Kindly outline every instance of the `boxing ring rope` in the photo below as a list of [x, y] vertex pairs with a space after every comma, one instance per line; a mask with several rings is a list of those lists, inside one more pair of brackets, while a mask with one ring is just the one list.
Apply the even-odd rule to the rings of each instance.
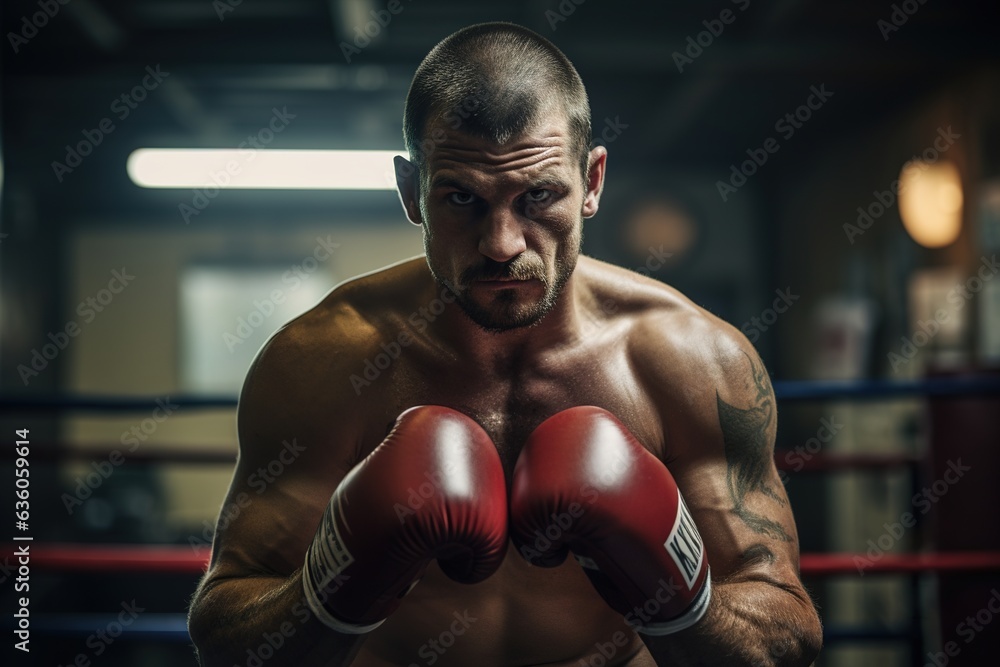
[[[34, 543], [31, 548], [31, 564], [34, 571], [43, 573], [143, 573], [200, 576], [207, 568], [211, 555], [211, 548], [176, 545], [103, 545], [60, 543]], [[873, 562], [863, 553], [803, 553], [799, 570], [804, 577], [857, 575], [856, 558], [866, 559], [865, 573], [873, 575], [923, 574], [945, 572], [1000, 572], [1000, 551], [885, 554]], [[145, 613], [122, 631], [131, 640], [150, 640], [189, 643], [185, 614]], [[96, 628], [105, 627], [116, 617], [106, 614], [57, 613], [36, 615], [32, 626], [39, 634], [49, 636], [86, 636]], [[824, 629], [826, 641], [901, 641], [913, 639], [913, 629], [905, 627], [885, 628], [848, 627], [828, 628]], [[15, 545], [4, 545], [2, 558], [13, 558]]]
[[[919, 456], [903, 454], [868, 454], [864, 453], [838, 454], [817, 453], [811, 454], [809, 459], [800, 458], [794, 464], [787, 462], [785, 456], [793, 450], [777, 448], [775, 452], [775, 462], [779, 470], [793, 470], [797, 472], [825, 472], [841, 470], [887, 469], [921, 464], [922, 460]], [[121, 455], [130, 463], [140, 465], [167, 464], [185, 464], [206, 465], [233, 464], [236, 460], [236, 451], [214, 450], [173, 449], [164, 445], [157, 445], [158, 450], [128, 452]], [[107, 458], [114, 450], [91, 447], [81, 448], [65, 444], [45, 443], [32, 443], [31, 461], [42, 463], [87, 463], [97, 458]], [[12, 461], [17, 458], [16, 451], [3, 448], [0, 452], [0, 461]]]
[[[31, 564], [33, 569], [49, 572], [116, 572], [187, 574], [201, 575], [206, 569], [211, 555], [210, 548], [180, 545], [102, 545], [67, 543], [34, 543], [31, 548]], [[1000, 551], [956, 551], [901, 554], [884, 554], [873, 561], [864, 553], [802, 553], [800, 561], [800, 570], [803, 577], [850, 575], [859, 574], [855, 558], [866, 559], [865, 574], [903, 574], [933, 572], [1000, 572]], [[0, 557], [13, 557], [15, 545], [7, 544]]]
[[[50, 543], [31, 542], [31, 568], [42, 574], [91, 574], [126, 573], [199, 576], [207, 569], [211, 553], [209, 548], [183, 545], [146, 545]], [[1000, 573], [1000, 551], [958, 551], [946, 552], [886, 553], [873, 560], [864, 553], [801, 553], [800, 570], [803, 577], [831, 577], [858, 576], [858, 559], [864, 560], [864, 574], [917, 576], [932, 573]], [[829, 400], [882, 400], [923, 396], [946, 397], [1000, 395], [1000, 376], [970, 376], [899, 381], [875, 380], [841, 382], [811, 381], [774, 381], [775, 398], [783, 402]], [[43, 396], [0, 396], [0, 413], [65, 411], [97, 413], [123, 413], [149, 410], [160, 399], [184, 409], [233, 409], [238, 400], [231, 396], [179, 395], [140, 397], [62, 394]], [[924, 459], [908, 454], [830, 454], [819, 452], [797, 462], [801, 472], [828, 472], [848, 470], [880, 470], [901, 467], [917, 469]], [[185, 614], [145, 613], [124, 630], [123, 638], [189, 643]], [[114, 619], [111, 614], [78, 613], [34, 614], [32, 627], [43, 636], [85, 636]], [[134, 464], [233, 464], [236, 451], [174, 450], [162, 445], [162, 449], [128, 453], [124, 461]], [[906, 627], [871, 627], [825, 628], [825, 640], [882, 641], [913, 641], [918, 631], [913, 625]], [[95, 448], [84, 449], [55, 443], [33, 444], [31, 459], [40, 463], [85, 462], [109, 452]], [[778, 468], [790, 469], [783, 455], [787, 450], [776, 449], [775, 455]], [[14, 558], [15, 544], [4, 544], [0, 558]], [[0, 449], [0, 461], [12, 461], [13, 451]]]
[[967, 376], [965, 377], [931, 378], [912, 380], [884, 380], [878, 379], [854, 381], [774, 381], [773, 388], [777, 399], [784, 402], [841, 399], [857, 400], [861, 399], [882, 400], [904, 397], [931, 396], [935, 397], [952, 396], [991, 395], [1000, 394], [1000, 376]]
[[[191, 445], [187, 444], [174, 449], [169, 445], [157, 444], [157, 450], [144, 451], [140, 449], [134, 452], [126, 451], [124, 447], [116, 448], [130, 464], [201, 464], [205, 465], [232, 464], [236, 461], [235, 447], [228, 451], [219, 449], [205, 450], [190, 449]], [[108, 458], [114, 450], [94, 447], [83, 448], [59, 443], [42, 443], [32, 442], [32, 449], [30, 457], [32, 463], [86, 463], [99, 458]], [[0, 461], [14, 461], [17, 457], [13, 449], [1, 449], [0, 454]]]
[[[187, 617], [183, 614], [144, 612], [122, 628], [122, 638], [134, 641], [152, 641], [191, 644], [187, 629]], [[86, 637], [94, 633], [96, 629], [108, 627], [117, 620], [117, 614], [69, 613], [39, 615], [32, 619], [32, 631], [42, 636]]]
[[[851, 399], [887, 400], [900, 397], [993, 395], [1000, 394], [1000, 376], [971, 376], [967, 377], [932, 378], [913, 380], [809, 381], [774, 381], [773, 386], [776, 398], [781, 401], [809, 401], [839, 399]], [[60, 410], [98, 412], [129, 412], [146, 410], [158, 400], [163, 400], [163, 395], [144, 397], [120, 397], [105, 395], [56, 394], [43, 396], [0, 395], [0, 412]], [[219, 409], [236, 407], [237, 398], [230, 396], [188, 395], [168, 395], [170, 403], [182, 408]]]
[[6, 395], [0, 396], [0, 412], [25, 411], [50, 411], [55, 410], [97, 412], [137, 412], [146, 410], [156, 405], [158, 400], [169, 400], [170, 405], [175, 405], [179, 408], [226, 409], [237, 407], [237, 398], [230, 395], [182, 395], [174, 396], [168, 393], [162, 395], [143, 397], [124, 397], [109, 395], [87, 394], [59, 394], [32, 396], [16, 396]]
[[915, 455], [891, 453], [843, 453], [829, 454], [820, 452], [814, 454], [810, 453], [809, 458], [799, 457], [794, 463], [790, 463], [785, 456], [796, 453], [792, 450], [775, 448], [775, 462], [778, 469], [797, 472], [829, 472], [851, 470], [878, 470], [921, 465], [923, 461], [922, 457]]

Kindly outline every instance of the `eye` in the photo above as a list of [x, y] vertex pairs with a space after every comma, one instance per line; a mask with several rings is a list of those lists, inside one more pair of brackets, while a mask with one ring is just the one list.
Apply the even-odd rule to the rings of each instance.
[[538, 204], [544, 203], [550, 200], [553, 194], [551, 190], [545, 189], [537, 189], [528, 192], [525, 196], [527, 203]]
[[475, 197], [469, 193], [457, 191], [456, 192], [452, 192], [447, 195], [447, 201], [452, 204], [460, 206], [467, 206], [473, 203]]

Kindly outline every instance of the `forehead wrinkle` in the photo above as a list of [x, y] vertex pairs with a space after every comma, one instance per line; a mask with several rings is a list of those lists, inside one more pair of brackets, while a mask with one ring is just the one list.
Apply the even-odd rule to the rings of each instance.
[[567, 137], [563, 134], [558, 132], [551, 132], [541, 136], [528, 136], [519, 138], [505, 144], [499, 145], [480, 137], [458, 133], [446, 137], [436, 145], [432, 153], [441, 150], [462, 154], [471, 153], [478, 153], [486, 156], [488, 160], [498, 162], [508, 159], [514, 159], [522, 155], [526, 155], [553, 150], [566, 150]]
[[546, 184], [565, 184], [566, 180], [562, 173], [562, 168], [565, 163], [560, 156], [553, 156], [542, 161], [523, 165], [504, 165], [499, 167], [492, 165], [444, 160], [432, 169], [431, 188], [436, 182], [449, 181], [466, 184], [465, 188], [477, 192], [490, 187], [490, 177], [498, 179], [491, 187], [516, 190], [528, 187], [539, 187]]
[[442, 169], [453, 169], [457, 171], [477, 170], [489, 174], [529, 169], [533, 172], [545, 169], [557, 169], [564, 164], [564, 152], [561, 147], [549, 147], [545, 148], [517, 151], [502, 155], [484, 155], [482, 151], [470, 150], [449, 150], [433, 156], [430, 161], [432, 173]]

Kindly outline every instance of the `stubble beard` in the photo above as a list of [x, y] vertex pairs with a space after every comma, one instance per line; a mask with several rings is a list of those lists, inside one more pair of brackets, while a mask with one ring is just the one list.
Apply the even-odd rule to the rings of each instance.
[[[454, 294], [456, 302], [471, 321], [488, 333], [498, 334], [517, 329], [537, 326], [555, 306], [575, 268], [582, 245], [582, 231], [576, 251], [567, 257], [557, 257], [555, 261], [555, 278], [550, 281], [546, 275], [541, 260], [536, 263], [521, 256], [507, 263], [501, 263], [488, 260], [484, 264], [462, 271], [457, 284], [439, 275], [430, 259], [429, 237], [425, 234], [425, 253], [432, 276], [440, 286]], [[488, 304], [480, 304], [470, 297], [469, 287], [475, 280], [510, 278], [518, 280], [537, 280], [543, 285], [543, 294], [539, 300], [529, 304], [518, 304], [518, 289], [497, 290]]]

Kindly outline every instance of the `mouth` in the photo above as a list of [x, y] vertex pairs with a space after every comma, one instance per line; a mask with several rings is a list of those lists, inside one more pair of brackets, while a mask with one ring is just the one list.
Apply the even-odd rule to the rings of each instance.
[[476, 285], [490, 289], [514, 289], [532, 284], [538, 282], [535, 280], [523, 280], [508, 278], [496, 278], [494, 279], [484, 279], [475, 281]]

